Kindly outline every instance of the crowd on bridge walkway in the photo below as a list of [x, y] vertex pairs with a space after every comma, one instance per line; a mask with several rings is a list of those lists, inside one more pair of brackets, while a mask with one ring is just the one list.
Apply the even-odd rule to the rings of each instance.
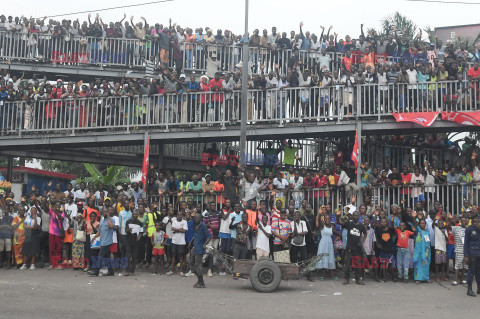
[[[241, 93], [241, 78], [239, 73], [221, 75], [217, 70], [211, 76], [203, 75], [199, 78], [182, 74], [160, 67], [158, 75], [139, 78], [124, 77], [120, 79], [81, 79], [66, 81], [36, 74], [29, 78], [10, 69], [1, 69], [0, 88], [0, 129], [3, 134], [17, 134], [21, 132], [40, 132], [47, 133], [94, 129], [101, 130], [134, 127], [181, 125], [216, 125], [237, 124], [240, 117]], [[358, 70], [343, 69], [339, 74], [326, 70], [318, 76], [308, 70], [300, 71], [294, 68], [286, 74], [264, 73], [253, 75], [248, 81], [249, 94], [246, 112], [248, 123], [282, 123], [355, 120], [361, 117], [386, 117], [393, 119], [392, 114], [400, 112], [451, 111], [476, 111], [480, 102], [479, 88], [480, 70], [478, 62], [469, 68], [454, 61], [449, 64], [436, 61], [432, 64], [382, 65], [377, 68], [359, 66]]]
[[169, 21], [149, 23], [143, 17], [139, 19], [129, 18], [125, 14], [121, 20], [112, 22], [104, 22], [98, 13], [93, 20], [90, 13], [86, 21], [64, 19], [61, 21], [0, 15], [1, 58], [30, 58], [48, 62], [64, 62], [58, 57], [66, 54], [69, 58], [66, 63], [78, 63], [82, 56], [88, 55], [87, 62], [113, 63], [126, 66], [131, 59], [140, 60], [143, 65], [153, 57], [157, 62], [165, 67], [175, 67], [179, 73], [185, 69], [212, 69], [212, 63], [208, 66], [206, 60], [214, 58], [225, 71], [234, 71], [241, 60], [241, 45], [247, 40], [251, 49], [248, 54], [252, 72], [258, 72], [261, 64], [273, 71], [276, 63], [289, 68], [309, 69], [319, 76], [325, 69], [331, 71], [334, 63], [336, 68], [342, 67], [350, 70], [351, 64], [364, 63], [373, 67], [376, 62], [431, 63], [437, 58], [443, 62], [453, 61], [461, 63], [480, 61], [480, 55], [475, 46], [467, 47], [469, 43], [458, 35], [458, 39], [449, 40], [444, 43], [429, 32], [423, 40], [422, 29], [412, 30], [413, 34], [393, 26], [383, 33], [378, 33], [373, 28], [365, 32], [361, 24], [359, 37], [347, 35], [343, 37], [333, 31], [333, 25], [327, 29], [323, 26], [315, 32], [305, 31], [301, 22], [297, 31], [281, 31], [274, 27], [262, 30], [256, 29], [246, 39], [241, 35], [236, 35], [230, 30], [214, 30], [214, 26], [210, 27], [183, 27]]
[[[337, 280], [342, 272], [345, 284], [350, 284], [350, 272], [354, 271], [355, 283], [361, 285], [371, 280], [424, 283], [434, 279], [438, 282], [450, 281], [452, 285], [467, 284], [469, 295], [475, 295], [472, 286], [474, 277], [480, 290], [480, 206], [478, 200], [478, 184], [480, 177], [479, 147], [476, 140], [467, 137], [460, 148], [458, 143], [440, 139], [434, 133], [428, 138], [417, 136], [414, 142], [420, 145], [452, 151], [448, 157], [393, 168], [388, 164], [372, 168], [365, 160], [356, 167], [351, 158], [351, 141], [339, 140], [333, 158], [320, 170], [298, 169], [301, 144], [290, 140], [268, 142], [266, 147], [260, 149], [264, 156], [262, 166], [240, 166], [234, 152], [224, 157], [214, 143], [204, 150], [205, 170], [189, 177], [170, 171], [157, 170], [152, 164], [147, 174], [147, 185], [135, 182], [130, 185], [69, 184], [64, 191], [59, 184], [38, 185], [16, 202], [13, 193], [3, 193], [1, 199], [0, 244], [3, 267], [24, 270], [43, 266], [52, 269], [72, 268], [93, 275], [134, 275], [136, 270], [161, 275], [198, 276], [196, 287], [205, 287], [203, 276], [223, 275], [230, 270], [232, 260], [271, 258], [280, 261], [299, 263], [321, 254], [326, 254], [306, 276], [308, 280]], [[284, 154], [282, 163], [277, 159], [280, 152]], [[360, 171], [360, 180], [358, 184], [356, 169]]]

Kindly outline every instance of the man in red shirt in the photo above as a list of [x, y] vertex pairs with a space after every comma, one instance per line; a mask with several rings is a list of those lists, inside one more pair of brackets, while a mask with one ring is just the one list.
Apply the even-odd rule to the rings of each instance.
[[480, 67], [479, 69], [480, 64], [479, 62], [475, 62], [473, 67], [471, 67], [468, 71], [468, 80], [472, 82], [471, 85], [472, 89], [474, 89], [478, 99], [480, 96], [480, 91], [479, 93], [480, 84], [479, 86], [480, 74]]
[[209, 87], [210, 87], [210, 91], [217, 92], [219, 93], [217, 94], [213, 94], [211, 100], [213, 107], [213, 109], [209, 108], [208, 114], [208, 118], [211, 122], [211, 113], [212, 111], [215, 117], [215, 121], [219, 121], [220, 108], [221, 108], [223, 101], [223, 93], [221, 93], [223, 90], [223, 81], [220, 77], [220, 72], [216, 72], [214, 78], [215, 79], [210, 80]]
[[406, 194], [410, 194], [410, 189], [409, 191], [408, 184], [410, 183], [412, 174], [408, 171], [408, 167], [406, 166], [403, 167], [403, 172], [401, 173], [402, 183], [404, 188], [401, 190], [401, 194], [408, 195]]

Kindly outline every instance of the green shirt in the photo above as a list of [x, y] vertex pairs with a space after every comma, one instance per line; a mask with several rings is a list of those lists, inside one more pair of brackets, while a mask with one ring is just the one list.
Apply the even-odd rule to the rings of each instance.
[[295, 156], [298, 149], [297, 147], [291, 147], [291, 149], [288, 145], [284, 147], [284, 164], [290, 165], [294, 165], [295, 163]]

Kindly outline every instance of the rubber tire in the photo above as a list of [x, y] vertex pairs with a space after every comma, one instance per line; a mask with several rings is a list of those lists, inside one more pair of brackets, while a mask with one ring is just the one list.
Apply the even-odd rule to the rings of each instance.
[[[249, 275], [252, 286], [258, 291], [263, 293], [267, 293], [275, 291], [279, 287], [281, 280], [281, 271], [277, 264], [273, 261], [268, 259], [264, 259], [256, 262], [252, 268]], [[270, 270], [273, 274], [273, 279], [270, 283], [266, 284], [262, 283], [259, 279], [258, 275], [262, 269], [266, 269]]]

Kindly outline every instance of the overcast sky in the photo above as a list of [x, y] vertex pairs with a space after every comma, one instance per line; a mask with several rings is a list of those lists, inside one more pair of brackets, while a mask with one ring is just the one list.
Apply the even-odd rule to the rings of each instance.
[[[360, 32], [360, 24], [364, 23], [365, 29], [371, 27], [380, 28], [380, 21], [385, 17], [397, 11], [409, 17], [421, 28], [478, 23], [478, 18], [471, 12], [478, 12], [480, 5], [468, 5], [410, 2], [403, 0], [337, 0], [331, 1], [307, 0], [250, 0], [250, 13], [249, 30], [266, 28], [270, 31], [272, 26], [276, 26], [279, 32], [295, 30], [297, 33], [300, 20], [304, 22], [304, 30], [313, 32], [317, 34], [321, 33], [320, 25], [327, 27], [333, 24], [333, 31], [338, 33], [340, 38], [344, 38], [347, 33], [356, 39]], [[104, 11], [100, 13], [104, 22], [121, 20], [125, 11], [129, 19], [132, 14], [137, 22], [142, 15], [146, 18], [149, 23], [157, 22], [167, 24], [170, 17], [183, 27], [210, 27], [215, 30], [219, 28], [223, 30], [229, 29], [238, 34], [243, 32], [244, 20], [244, 0], [176, 0], [168, 3], [161, 3], [142, 6]], [[3, 0], [0, 9], [1, 14], [16, 16], [24, 15], [28, 17], [46, 16], [148, 2], [153, 0], [119, 0], [45, 1], [32, 0], [22, 1], [11, 1]], [[87, 18], [87, 14], [64, 16], [68, 19], [78, 18], [82, 21]], [[463, 0], [471, 2], [480, 2], [480, 0]], [[64, 17], [56, 17], [60, 20]]]

